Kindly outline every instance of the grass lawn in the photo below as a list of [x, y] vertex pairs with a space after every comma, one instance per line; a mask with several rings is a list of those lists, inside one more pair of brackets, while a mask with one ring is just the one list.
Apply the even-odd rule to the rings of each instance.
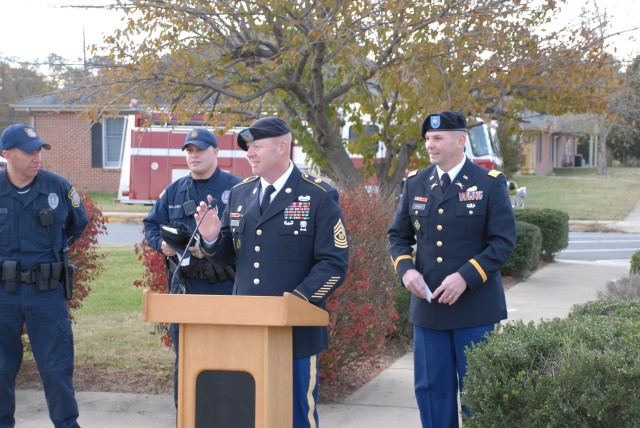
[[142, 289], [136, 288], [132, 283], [137, 279], [142, 279], [143, 268], [131, 246], [103, 246], [105, 270], [91, 287], [92, 291], [79, 310], [74, 312], [75, 324], [76, 364], [94, 364], [103, 367], [110, 367], [130, 370], [165, 367], [168, 371], [173, 363], [173, 351], [162, 344], [158, 335], [152, 334], [155, 324], [142, 321], [141, 304]]
[[97, 205], [101, 207], [103, 212], [121, 212], [148, 213], [151, 208], [151, 205], [137, 204], [126, 204], [113, 201], [117, 198], [117, 194], [113, 193], [90, 193], [89, 196], [95, 201]]
[[525, 203], [525, 207], [534, 208], [551, 208], [560, 210], [568, 213], [571, 220], [622, 220], [640, 201], [640, 168], [609, 168], [607, 176], [599, 176], [596, 169], [559, 170], [555, 176], [523, 176], [515, 178], [518, 186], [527, 188]]

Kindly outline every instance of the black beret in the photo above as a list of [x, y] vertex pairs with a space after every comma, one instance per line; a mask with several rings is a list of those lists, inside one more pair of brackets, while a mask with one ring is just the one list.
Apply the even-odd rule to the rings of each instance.
[[290, 128], [284, 120], [276, 117], [267, 117], [255, 121], [250, 127], [243, 130], [238, 134], [237, 141], [238, 146], [244, 151], [248, 150], [247, 144], [257, 140], [285, 135], [291, 132]]
[[421, 125], [420, 134], [422, 138], [425, 138], [425, 134], [429, 131], [435, 130], [440, 131], [459, 131], [468, 129], [465, 117], [460, 112], [454, 111], [445, 111], [436, 114], [432, 114], [425, 118]]

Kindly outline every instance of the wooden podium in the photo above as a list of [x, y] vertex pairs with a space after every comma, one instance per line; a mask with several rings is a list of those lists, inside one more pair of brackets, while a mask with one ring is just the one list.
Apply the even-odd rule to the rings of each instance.
[[143, 290], [143, 320], [152, 322], [180, 323], [178, 365], [178, 407], [177, 428], [290, 428], [292, 424], [292, 326], [327, 326], [329, 319], [327, 312], [288, 293], [281, 297], [156, 294]]

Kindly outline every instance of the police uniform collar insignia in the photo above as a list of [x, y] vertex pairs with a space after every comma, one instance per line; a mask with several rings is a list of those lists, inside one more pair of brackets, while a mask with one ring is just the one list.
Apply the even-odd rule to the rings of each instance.
[[51, 209], [55, 209], [58, 207], [59, 203], [59, 199], [58, 195], [54, 193], [50, 193], [48, 196], [48, 204]]
[[463, 185], [460, 181], [456, 181], [455, 184], [455, 185], [459, 186], [461, 190], [465, 187]]
[[433, 183], [432, 183], [430, 187], [431, 189], [432, 190], [439, 185], [437, 184], [439, 183], [435, 182]]

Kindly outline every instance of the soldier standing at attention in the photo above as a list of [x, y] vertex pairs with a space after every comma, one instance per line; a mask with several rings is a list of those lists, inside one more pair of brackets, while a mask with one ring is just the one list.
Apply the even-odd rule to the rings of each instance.
[[[228, 295], [232, 294], [234, 271], [230, 267], [212, 263], [205, 259], [199, 247], [193, 243], [186, 242], [181, 246], [177, 242], [180, 237], [164, 238], [162, 232], [162, 226], [168, 225], [175, 229], [183, 225], [188, 240], [196, 224], [193, 218], [198, 203], [206, 200], [207, 195], [212, 195], [218, 202], [218, 210], [222, 214], [228, 201], [231, 187], [240, 182], [240, 178], [220, 170], [218, 166], [218, 143], [214, 135], [205, 128], [195, 128], [189, 132], [182, 147], [191, 174], [177, 180], [168, 186], [155, 203], [149, 214], [143, 221], [147, 245], [155, 249], [166, 257], [167, 277], [171, 293], [178, 293], [218, 295]], [[177, 407], [177, 393], [179, 324], [172, 323], [169, 328], [176, 357], [174, 367], [174, 401]], [[186, 251], [182, 267], [178, 268], [179, 257]]]
[[74, 354], [73, 337], [67, 302], [71, 297], [71, 276], [68, 255], [69, 248], [83, 233], [89, 222], [78, 192], [66, 179], [42, 168], [41, 149], [51, 150], [51, 146], [41, 140], [33, 127], [23, 124], [14, 124], [5, 129], [0, 138], [1, 154], [7, 161], [7, 168], [0, 171], [0, 264], [1, 270], [0, 293], [0, 428], [15, 427], [15, 382], [23, 357], [22, 331], [26, 324], [32, 350], [43, 384], [50, 418], [56, 428], [76, 428], [79, 414], [73, 386]]
[[[345, 228], [336, 190], [321, 180], [302, 173], [290, 160], [292, 136], [286, 121], [270, 116], [259, 120], [238, 134], [238, 146], [245, 150], [254, 175], [232, 189], [228, 205], [221, 222], [216, 215], [205, 215], [200, 228], [204, 254], [213, 261], [236, 262], [237, 271], [234, 288], [234, 295], [281, 296], [287, 292], [324, 309], [324, 302], [344, 280], [348, 264], [348, 246]], [[316, 405], [318, 393], [318, 354], [328, 346], [327, 327], [293, 327], [293, 428], [318, 427], [318, 417]], [[207, 207], [203, 202], [198, 208], [197, 221]]]
[[[423, 427], [459, 427], [458, 398], [466, 372], [465, 347], [484, 340], [485, 334], [494, 330], [494, 324], [508, 317], [500, 270], [514, 249], [516, 240], [515, 222], [504, 176], [501, 172], [484, 168], [470, 161], [464, 154], [467, 124], [463, 115], [452, 110], [440, 113], [429, 115], [422, 123], [421, 130], [432, 165], [423, 170], [410, 172], [405, 182], [402, 196], [388, 232], [389, 250], [396, 271], [404, 286], [412, 293], [409, 318], [414, 327], [414, 355], [415, 391]], [[412, 254], [414, 244], [416, 248], [415, 261]]]

